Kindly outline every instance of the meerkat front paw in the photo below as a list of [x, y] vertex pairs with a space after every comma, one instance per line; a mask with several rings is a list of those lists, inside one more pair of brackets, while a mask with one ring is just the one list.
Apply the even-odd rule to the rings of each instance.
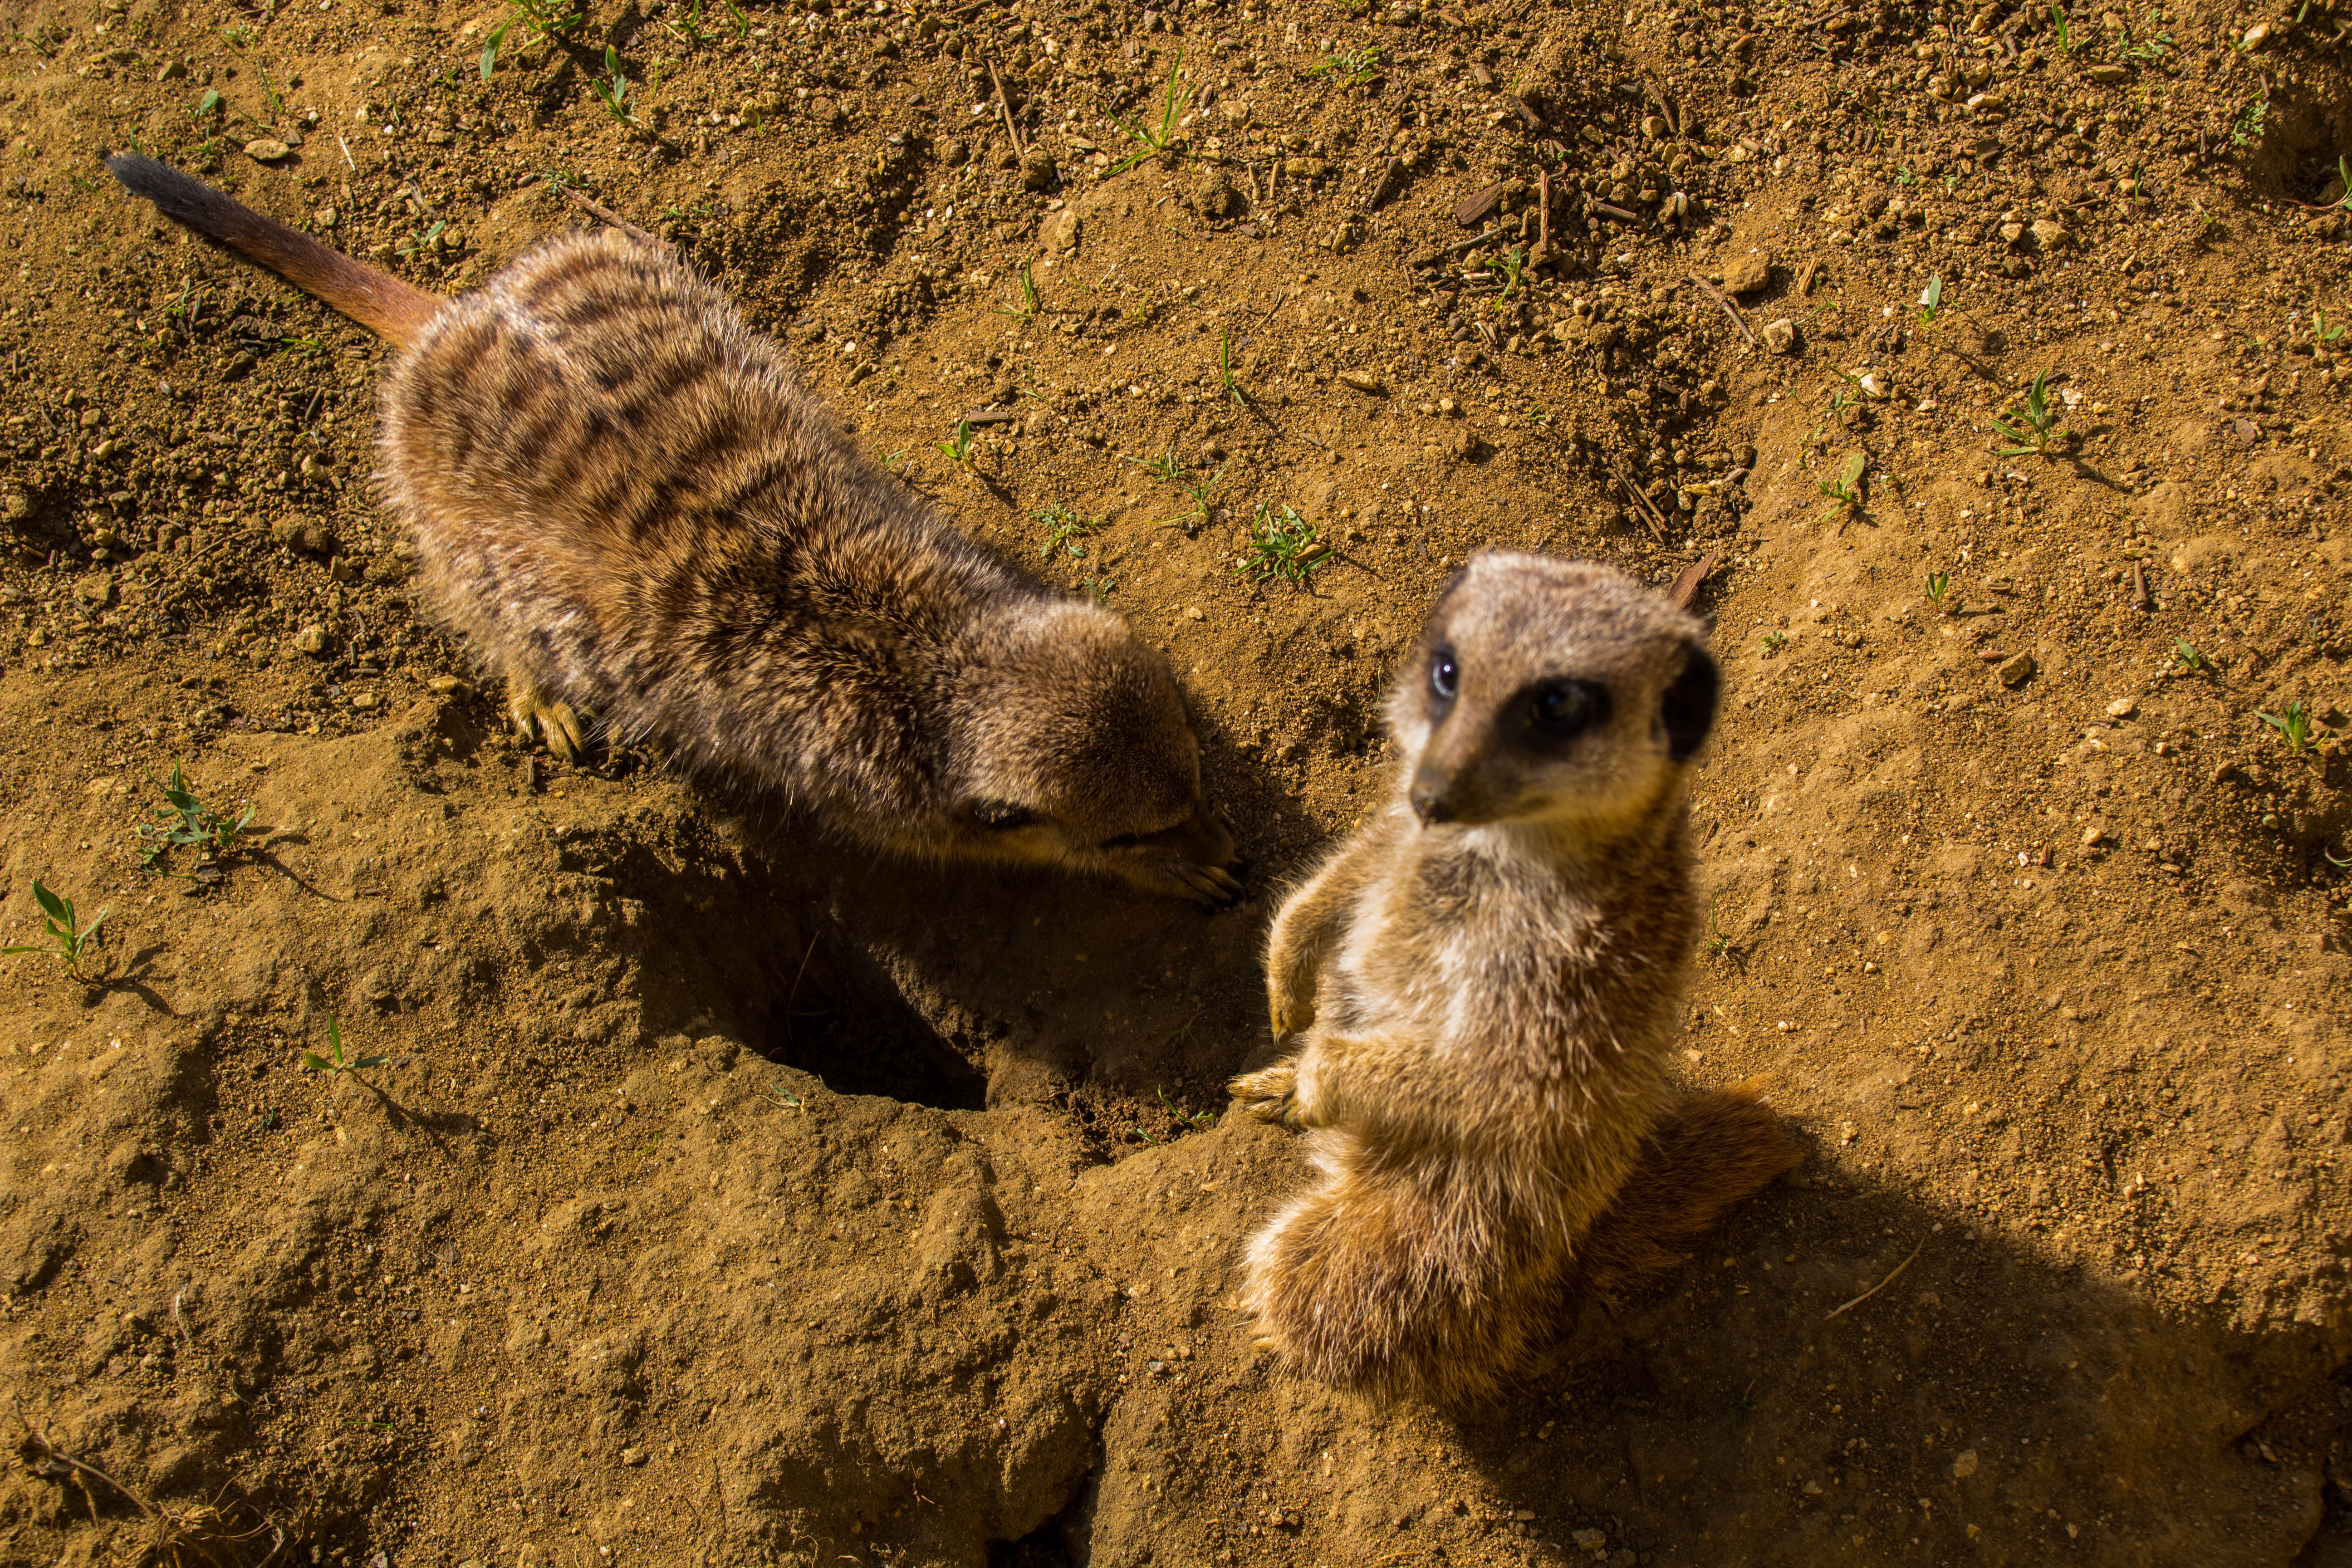
[[588, 751], [587, 726], [580, 714], [569, 704], [530, 684], [511, 679], [508, 713], [526, 742], [543, 739], [552, 755], [568, 763], [575, 763]]
[[1255, 1073], [1235, 1077], [1228, 1082], [1228, 1092], [1242, 1102], [1244, 1111], [1255, 1117], [1297, 1131], [1303, 1124], [1297, 1099], [1297, 1067], [1295, 1059], [1287, 1059]]

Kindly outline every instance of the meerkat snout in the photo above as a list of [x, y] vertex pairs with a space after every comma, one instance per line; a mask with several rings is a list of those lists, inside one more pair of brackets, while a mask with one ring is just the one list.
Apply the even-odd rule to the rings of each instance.
[[1712, 727], [1719, 677], [1696, 623], [1660, 625], [1650, 608], [1583, 595], [1566, 602], [1543, 577], [1491, 553], [1475, 558], [1433, 610], [1415, 659], [1400, 678], [1390, 715], [1413, 760], [1406, 800], [1424, 826], [1465, 826], [1566, 816], [1592, 818], [1639, 814], [1674, 782]]

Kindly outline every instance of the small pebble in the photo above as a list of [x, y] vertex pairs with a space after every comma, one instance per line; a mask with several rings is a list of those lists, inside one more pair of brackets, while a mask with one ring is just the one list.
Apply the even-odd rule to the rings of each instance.
[[1794, 352], [1798, 339], [1798, 331], [1794, 321], [1787, 318], [1780, 318], [1766, 324], [1759, 332], [1759, 339], [1768, 353], [1785, 355]]
[[2137, 710], [2136, 698], [2126, 696], [2114, 700], [2106, 705], [2105, 711], [2110, 718], [2127, 719], [2133, 717]]
[[260, 138], [246, 143], [243, 150], [247, 156], [259, 163], [269, 163], [284, 160], [291, 154], [292, 150], [285, 142], [272, 138]]
[[2013, 687], [2021, 685], [2034, 674], [2037, 667], [2033, 656], [2029, 652], [2020, 652], [1998, 666], [1997, 674], [2004, 685]]

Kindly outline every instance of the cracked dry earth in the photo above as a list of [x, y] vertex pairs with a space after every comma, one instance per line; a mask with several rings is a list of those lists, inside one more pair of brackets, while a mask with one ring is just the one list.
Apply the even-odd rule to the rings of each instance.
[[[676, 4], [513, 13], [495, 4], [16, 3], [0, 65], [0, 936], [37, 940], [33, 879], [108, 914], [88, 985], [37, 956], [0, 967], [0, 1373], [26, 1436], [0, 1484], [0, 1563], [2348, 1563], [2346, 1119], [2347, 408], [2349, 21], [2338, 5], [2058, 12], [1993, 4], [1578, 5]], [[133, 142], [432, 289], [463, 289], [593, 200], [683, 247], [782, 335], [859, 437], [1009, 558], [1119, 608], [1176, 662], [1249, 868], [1249, 901], [1212, 916], [1066, 881], [868, 864], [627, 750], [575, 771], [517, 746], [461, 652], [420, 623], [367, 477], [378, 347], [310, 302], [169, 231], [100, 177], [96, 154]], [[1302, 1173], [1288, 1137], [1224, 1112], [1222, 1082], [1266, 1051], [1256, 944], [1284, 886], [1389, 788], [1378, 696], [1449, 571], [1490, 541], [1605, 557], [1664, 584], [1702, 560], [1727, 698], [1694, 791], [1711, 914], [1681, 1067], [1692, 1085], [1751, 1082], [1789, 1117], [1809, 1156], [1650, 1297], [1564, 1308], [1559, 1339], [1501, 1410], [1464, 1417], [1342, 1400], [1264, 1363], [1233, 1307], [1238, 1243]], [[208, 804], [256, 815], [232, 851], [140, 854], [174, 763]], [[1298, 584], [1255, 574], [1265, 526], [1316, 529]], [[2045, 374], [2046, 451], [1994, 437]], [[1119, 168], [1164, 106], [1179, 91], [1168, 153]], [[304, 1071], [331, 1026], [359, 1071]]]

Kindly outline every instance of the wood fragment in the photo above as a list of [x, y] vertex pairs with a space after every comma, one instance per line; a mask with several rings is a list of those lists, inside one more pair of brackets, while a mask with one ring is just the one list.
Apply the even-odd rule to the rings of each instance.
[[1801, 296], [1809, 296], [1812, 287], [1821, 270], [1822, 265], [1818, 259], [1808, 263], [1798, 281], [1797, 291]]
[[2143, 612], [2150, 611], [2152, 603], [2146, 578], [2143, 564], [2136, 561], [2133, 564], [2133, 607]]
[[1458, 200], [1452, 211], [1457, 224], [1465, 227], [1475, 226], [1495, 211], [1499, 205], [1506, 187], [1504, 183], [1498, 183]]
[[1019, 417], [1018, 412], [1011, 407], [992, 406], [973, 411], [961, 416], [962, 422], [974, 427], [1015, 422]]
[[653, 234], [627, 221], [615, 213], [575, 188], [566, 187], [564, 194], [576, 205], [608, 225], [644, 243], [667, 248], [668, 244]]
[[1012, 113], [1010, 104], [992, 57], [985, 57], [985, 63], [999, 106], [1001, 114], [1016, 156], [1025, 160], [1026, 151]]
[[1435, 251], [1412, 258], [1409, 265], [1418, 269], [1435, 267], [1452, 257], [1468, 252], [1500, 237], [1500, 228], [1488, 228], [1477, 235]]
[[1402, 158], [1391, 156], [1384, 164], [1371, 192], [1367, 205], [1369, 210], [1377, 210], [1401, 192], [1406, 181], [1406, 169]]
[[1505, 95], [1512, 106], [1531, 128], [1548, 132], [1550, 128], [1548, 121], [1530, 105], [1523, 99], [1515, 94]]
[[1536, 254], [1538, 260], [1548, 260], [1552, 253], [1550, 216], [1552, 196], [1549, 170], [1538, 168], [1538, 207], [1539, 233]]
[[1668, 591], [1669, 601], [1678, 609], [1689, 610], [1699, 590], [1720, 559], [1720, 553], [1711, 552], [1683, 569]]
[[1720, 306], [1748, 343], [1752, 345], [1757, 342], [1753, 333], [1747, 325], [1733, 301], [1718, 289], [1699, 275], [1692, 274], [1691, 279]]
[[1662, 542], [1665, 536], [1664, 519], [1646, 495], [1634, 487], [1614, 460], [1604, 457], [1604, 460], [1618, 483], [1635, 502], [1641, 513], [1655, 537]]
[[1643, 77], [1643, 83], [1645, 90], [1676, 137], [1683, 134], [1682, 120], [1654, 79], [1645, 72]]
[[1881, 1292], [1907, 1268], [1924, 1248], [1924, 1239], [1917, 1247], [1874, 1287], [1830, 1312], [1823, 1319], [1824, 1322], [1832, 1320]]
[[1591, 204], [1594, 211], [1629, 224], [1639, 224], [1642, 220], [1638, 215], [1605, 202], [1596, 201]]

